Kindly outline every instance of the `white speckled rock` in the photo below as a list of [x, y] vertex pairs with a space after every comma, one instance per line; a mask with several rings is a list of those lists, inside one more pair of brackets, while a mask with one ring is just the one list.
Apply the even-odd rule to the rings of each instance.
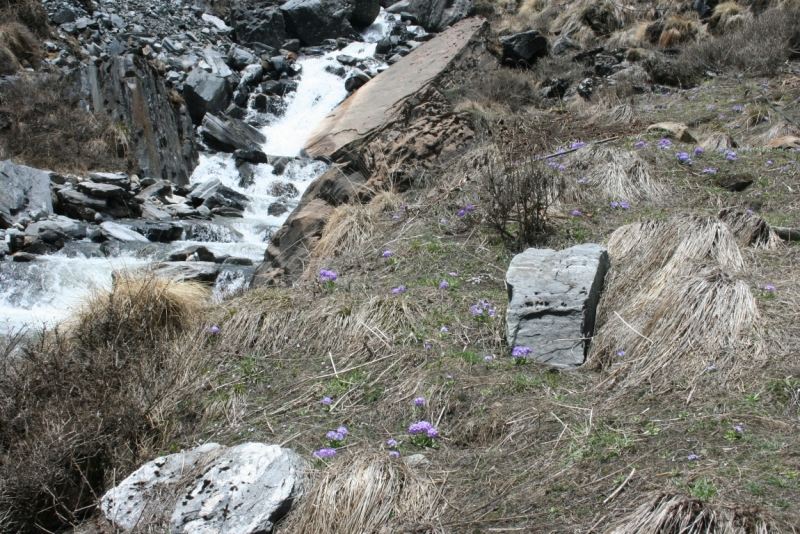
[[589, 344], [588, 340], [593, 334], [596, 310], [605, 275], [609, 267], [609, 258], [607, 250], [595, 244], [583, 244], [559, 251], [548, 249], [528, 249], [512, 259], [506, 277], [509, 301], [506, 317], [508, 345], [512, 348], [518, 346], [529, 347], [532, 351], [530, 357], [544, 363], [564, 368], [574, 368], [584, 363]]
[[147, 524], [164, 525], [168, 520], [172, 534], [253, 534], [271, 532], [275, 522], [287, 513], [300, 489], [300, 460], [293, 451], [276, 446], [259, 443], [247, 443], [228, 448], [216, 444], [207, 444], [189, 451], [158, 458], [144, 465], [102, 497], [100, 506], [107, 519], [118, 528], [127, 532]]

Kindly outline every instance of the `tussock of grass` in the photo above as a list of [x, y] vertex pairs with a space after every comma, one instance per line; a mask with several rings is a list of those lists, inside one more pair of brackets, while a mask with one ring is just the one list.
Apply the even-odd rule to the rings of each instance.
[[344, 534], [391, 531], [404, 526], [431, 525], [439, 513], [440, 493], [435, 483], [429, 478], [406, 466], [402, 460], [393, 459], [386, 454], [356, 454], [346, 460], [338, 461], [335, 469], [327, 469], [314, 475], [316, 479], [297, 507], [289, 515], [277, 531], [281, 533], [325, 534]]
[[635, 152], [594, 145], [579, 150], [566, 156], [567, 167], [576, 179], [583, 179], [586, 183], [573, 186], [569, 193], [573, 198], [585, 200], [601, 198], [607, 200], [648, 200], [656, 202], [663, 201], [670, 193], [670, 188], [651, 174], [651, 164]]
[[774, 249], [780, 245], [781, 240], [762, 217], [743, 210], [730, 208], [723, 210], [718, 215], [730, 228], [734, 235], [740, 247], [747, 247], [751, 246], [755, 248]]
[[606, 534], [775, 534], [783, 532], [772, 520], [764, 515], [757, 507], [737, 507], [710, 505], [701, 500], [682, 495], [665, 493], [657, 493], [633, 512], [606, 531]]
[[312, 254], [313, 257], [321, 259], [329, 258], [341, 254], [352, 254], [372, 238], [375, 230], [376, 218], [374, 213], [361, 204], [347, 204], [338, 207], [333, 211], [325, 227], [319, 242]]
[[3, 56], [3, 60], [0, 63], [0, 69], [2, 69], [2, 74], [12, 74], [22, 67], [34, 67], [38, 66], [40, 54], [39, 46], [35, 38], [27, 28], [21, 24], [13, 22], [0, 25], [0, 52]]
[[[715, 218], [679, 217], [666, 222], [644, 222], [622, 227], [613, 234], [608, 245], [613, 267], [599, 308], [596, 334], [589, 360], [593, 364], [609, 370], [615, 375], [607, 384], [621, 392], [645, 385], [655, 393], [668, 391], [679, 381], [695, 382], [712, 363], [728, 377], [737, 376], [764, 360], [763, 347], [759, 338], [760, 312], [748, 284], [738, 276], [745, 266], [735, 238], [725, 223]], [[617, 354], [619, 350], [626, 351], [622, 359]]]

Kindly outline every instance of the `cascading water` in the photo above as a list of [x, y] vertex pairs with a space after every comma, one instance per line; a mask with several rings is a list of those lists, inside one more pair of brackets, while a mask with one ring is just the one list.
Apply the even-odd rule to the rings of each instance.
[[[242, 187], [233, 157], [229, 154], [203, 154], [191, 178], [193, 184], [217, 178], [226, 186], [248, 196], [251, 201], [242, 218], [214, 219], [223, 226], [215, 229], [213, 238], [202, 232], [192, 232], [192, 239], [164, 244], [153, 243], [142, 246], [119, 244], [72, 243], [56, 254], [41, 257], [32, 264], [3, 263], [0, 269], [0, 334], [26, 327], [52, 326], [70, 314], [92, 291], [108, 287], [115, 271], [140, 268], [154, 261], [164, 260], [171, 253], [191, 245], [202, 244], [217, 255], [228, 255], [261, 261], [271, 233], [281, 225], [311, 182], [327, 170], [327, 163], [308, 159], [292, 159], [281, 176], [276, 176], [271, 165], [264, 164], [257, 166], [252, 186]], [[376, 44], [392, 27], [383, 10], [376, 22], [362, 33], [363, 42], [355, 42], [342, 49], [319, 56], [302, 56], [297, 60], [302, 70], [297, 91], [287, 96], [285, 111], [261, 129], [267, 140], [262, 150], [268, 155], [296, 158], [314, 129], [348, 94], [344, 87], [344, 79], [326, 70], [329, 65], [340, 66], [335, 57], [344, 54], [361, 60], [375, 55]], [[216, 295], [221, 297], [246, 285], [246, 276], [235, 271], [224, 271], [218, 281]], [[300, 193], [289, 200], [275, 190], [278, 183], [291, 185]], [[267, 207], [280, 200], [288, 210], [279, 216], [268, 215]]]

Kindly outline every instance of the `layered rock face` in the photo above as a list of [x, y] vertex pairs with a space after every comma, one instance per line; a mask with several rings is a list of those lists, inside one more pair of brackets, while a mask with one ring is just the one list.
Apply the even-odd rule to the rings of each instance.
[[19, 218], [27, 215], [28, 211], [39, 210], [49, 215], [53, 213], [52, 197], [50, 191], [50, 178], [47, 172], [25, 166], [13, 164], [10, 160], [0, 162], [0, 229], [10, 228]]
[[198, 155], [193, 139], [192, 125], [184, 106], [175, 107], [171, 101], [169, 92], [152, 65], [141, 57], [129, 54], [110, 58], [103, 63], [83, 65], [80, 72], [80, 90], [85, 100], [91, 103], [92, 111], [99, 116], [105, 116], [114, 124], [124, 126], [130, 145], [130, 150], [134, 155], [137, 173], [143, 176], [167, 180], [179, 185], [186, 185], [197, 162]]
[[366, 200], [384, 187], [390, 178], [402, 188], [417, 173], [465, 149], [473, 137], [469, 118], [455, 113], [439, 89], [446, 84], [462, 81], [459, 77], [470, 76], [479, 65], [496, 65], [485, 47], [485, 32], [488, 26], [482, 19], [470, 19], [461, 22], [414, 50], [390, 69], [372, 79], [336, 108], [318, 127], [304, 148], [311, 156], [328, 158], [338, 165], [314, 182], [305, 193], [300, 204], [274, 236], [252, 282], [254, 286], [291, 283], [301, 275], [307, 258], [318, 242], [331, 211], [340, 204]]
[[507, 326], [506, 337], [509, 346], [524, 348], [524, 356], [558, 367], [573, 368], [584, 363], [594, 329], [596, 310], [606, 273], [610, 266], [608, 251], [596, 244], [582, 244], [560, 251], [530, 248], [512, 259], [506, 277], [509, 301], [506, 317]]

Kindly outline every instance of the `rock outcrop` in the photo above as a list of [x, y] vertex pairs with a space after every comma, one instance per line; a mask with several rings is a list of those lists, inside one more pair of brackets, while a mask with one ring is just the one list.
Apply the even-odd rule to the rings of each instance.
[[10, 160], [0, 161], [0, 229], [7, 229], [23, 216], [27, 216], [29, 211], [43, 211], [48, 215], [53, 213], [52, 199], [50, 189], [50, 177], [48, 172], [21, 165], [16, 165]]
[[135, 172], [141, 176], [164, 179], [180, 185], [188, 184], [190, 175], [197, 163], [197, 153], [193, 140], [192, 126], [184, 106], [176, 106], [168, 90], [152, 65], [142, 57], [127, 54], [113, 57], [104, 62], [84, 65], [80, 71], [80, 92], [91, 106], [95, 114], [123, 127], [123, 132], [136, 166]]
[[191, 450], [157, 458], [141, 467], [102, 497], [100, 507], [105, 516], [113, 526], [125, 532], [130, 532], [140, 525], [152, 522], [168, 522], [172, 533], [179, 534], [197, 534], [213, 532], [219, 534], [259, 534], [272, 531], [274, 524], [288, 512], [294, 500], [301, 490], [300, 478], [301, 462], [293, 451], [276, 446], [259, 443], [246, 443], [229, 448], [211, 442]]
[[596, 310], [606, 273], [610, 267], [608, 251], [596, 244], [583, 244], [559, 251], [531, 248], [512, 258], [505, 280], [509, 297], [509, 303], [506, 318], [506, 339], [509, 347], [527, 347], [526, 356], [557, 367], [574, 368], [584, 363], [594, 329]]
[[399, 14], [407, 14], [412, 16], [415, 23], [420, 25], [430, 32], [442, 32], [448, 27], [471, 15], [474, 11], [474, 0], [402, 0], [386, 8], [388, 12]]
[[353, 4], [345, 0], [290, 0], [281, 7], [287, 27], [293, 35], [297, 36], [305, 46], [314, 46], [322, 44], [324, 40], [342, 37], [354, 39], [358, 39], [358, 35], [348, 20], [353, 12]]
[[312, 157], [327, 158], [338, 164], [310, 186], [297, 207], [280, 230], [273, 235], [263, 263], [258, 268], [252, 282], [253, 286], [291, 283], [302, 274], [308, 256], [317, 244], [331, 211], [342, 203], [367, 200], [386, 185], [390, 179], [401, 188], [407, 185], [411, 178], [436, 162], [444, 161], [465, 149], [474, 136], [468, 116], [455, 113], [439, 87], [449, 84], [466, 82], [477, 69], [489, 65], [496, 69], [496, 62], [486, 50], [485, 35], [488, 25], [481, 19], [470, 19], [459, 23], [435, 38], [417, 47], [390, 69], [377, 75], [336, 108], [313, 133], [305, 148]]
[[233, 2], [231, 6], [231, 21], [237, 42], [249, 46], [253, 46], [257, 43], [277, 49], [288, 39], [284, 17], [277, 1], [238, 0]]

